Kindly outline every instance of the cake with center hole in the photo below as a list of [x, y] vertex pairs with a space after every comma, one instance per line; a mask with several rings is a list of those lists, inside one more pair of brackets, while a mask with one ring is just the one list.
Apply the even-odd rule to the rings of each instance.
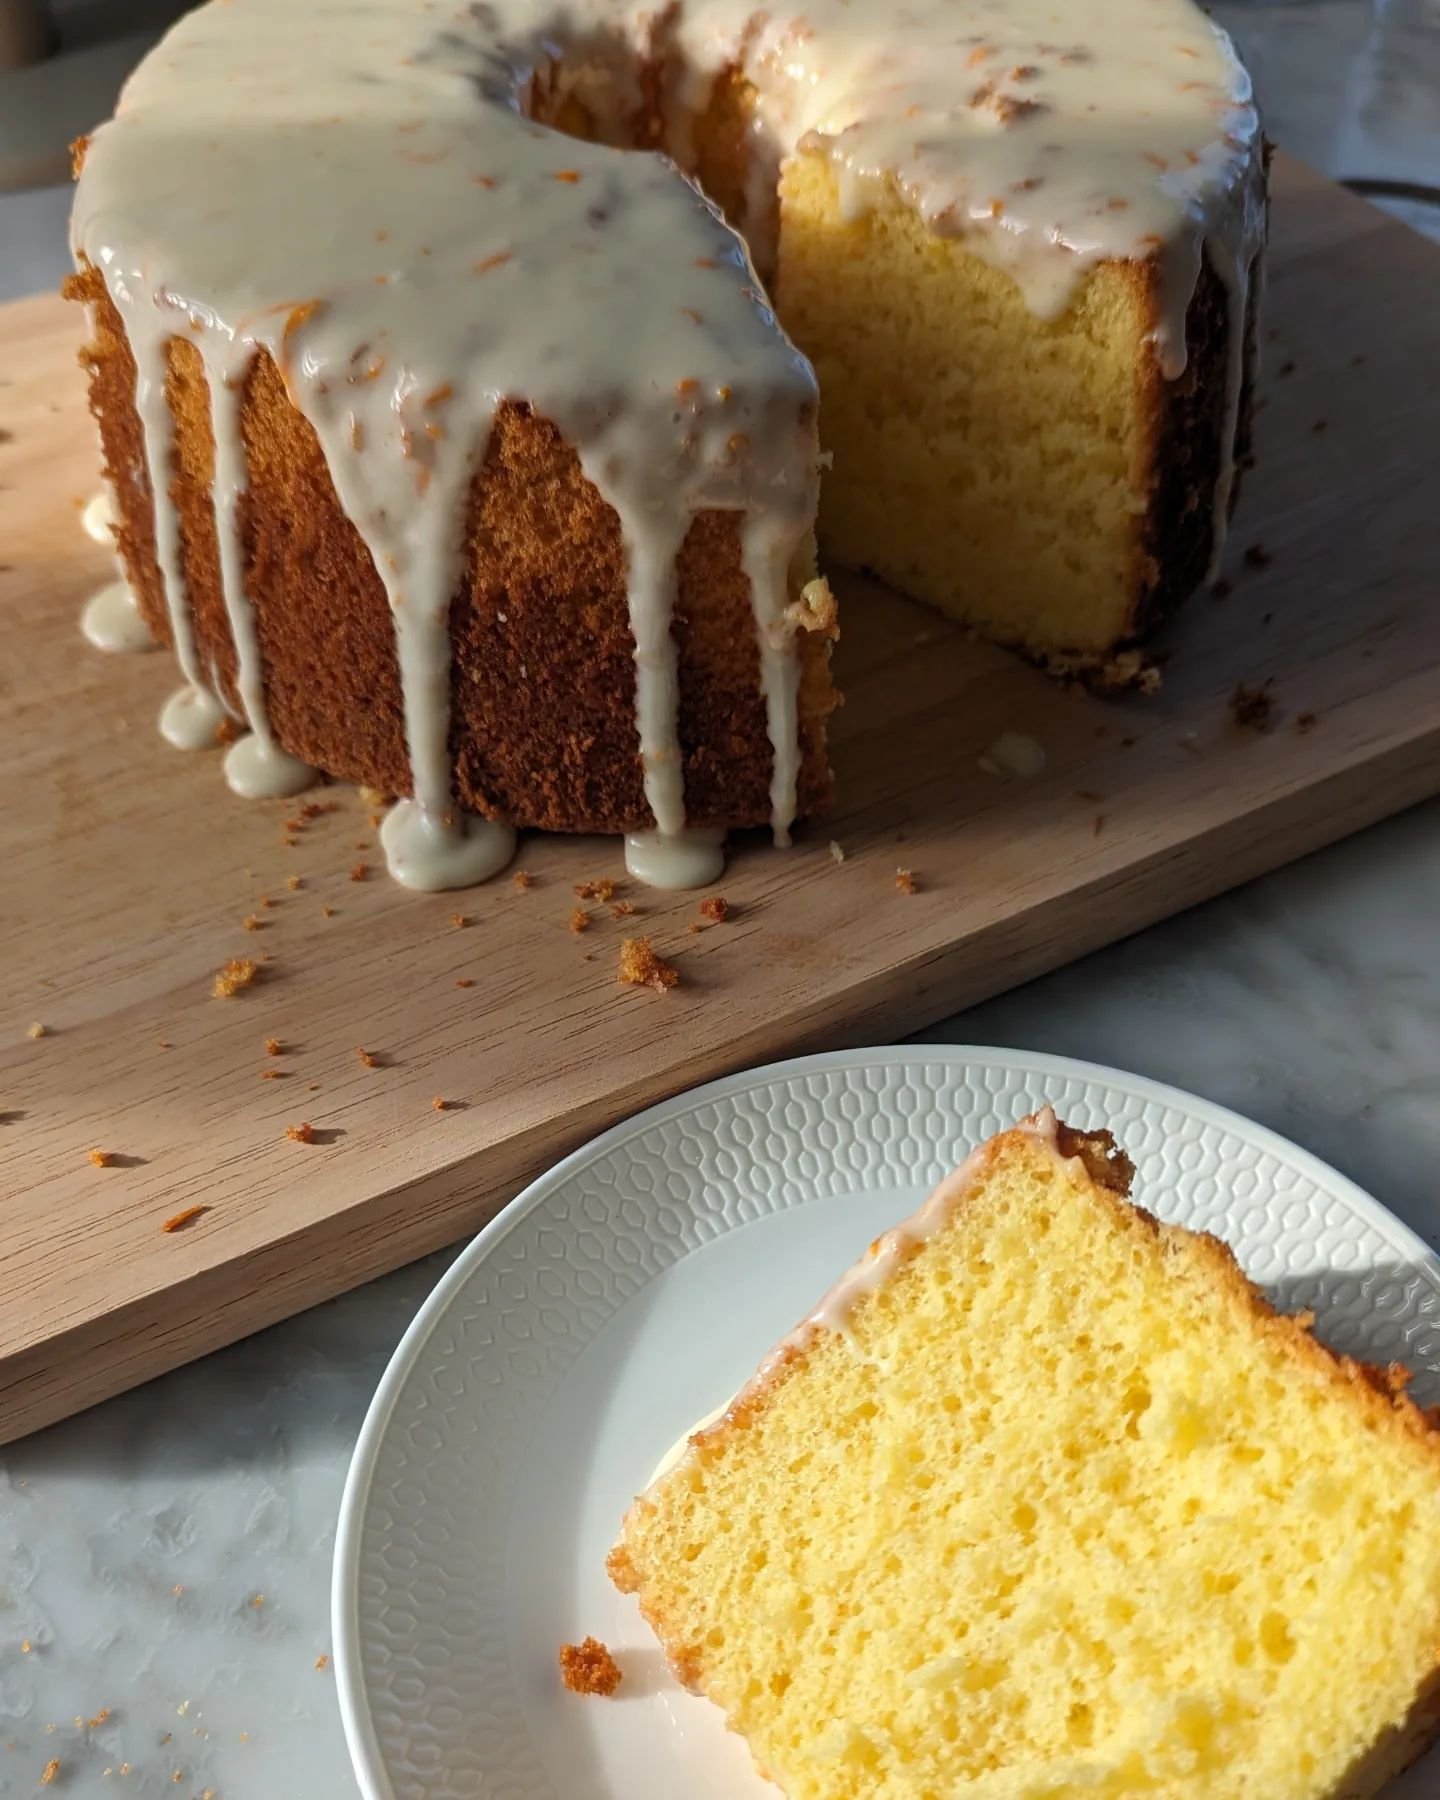
[[1098, 0], [1058, 19], [1049, 0], [816, 0], [801, 10], [690, 0], [659, 9], [594, 0], [556, 9], [513, 0], [446, 10], [412, 0], [218, 0], [183, 18], [128, 82], [114, 117], [79, 147], [70, 293], [91, 309], [90, 377], [120, 553], [140, 619], [175, 652], [184, 681], [161, 715], [166, 736], [187, 747], [228, 739], [226, 778], [243, 795], [293, 794], [321, 771], [402, 797], [382, 830], [390, 870], [414, 887], [461, 886], [503, 865], [518, 827], [627, 834], [632, 870], [664, 884], [710, 880], [726, 830], [768, 825], [777, 842], [828, 801], [833, 599], [816, 567], [815, 522], [823, 549], [1059, 671], [1117, 683], [1145, 678], [1140, 641], [1217, 558], [1247, 437], [1257, 267], [1265, 220], [1264, 156], [1247, 79], [1227, 40], [1189, 0]]
[[1440, 1431], [1405, 1395], [1403, 1370], [1377, 1371], [1329, 1353], [1301, 1320], [1275, 1314], [1218, 1240], [1158, 1222], [1126, 1199], [1132, 1170], [1108, 1133], [1071, 1131], [1048, 1109], [980, 1147], [909, 1222], [880, 1238], [725, 1411], [633, 1505], [610, 1563], [613, 1579], [638, 1600], [680, 1680], [716, 1703], [790, 1800], [1058, 1800], [1153, 1793], [1169, 1800], [1363, 1800], [1424, 1749], [1440, 1726]]

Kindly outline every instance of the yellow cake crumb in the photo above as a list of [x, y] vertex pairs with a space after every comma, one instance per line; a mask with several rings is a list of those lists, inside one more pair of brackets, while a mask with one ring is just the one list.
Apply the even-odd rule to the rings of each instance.
[[592, 915], [582, 908], [578, 907], [572, 910], [569, 920], [569, 929], [572, 933], [579, 934], [589, 929], [592, 922]]
[[903, 894], [912, 895], [917, 892], [917, 882], [913, 871], [908, 868], [900, 867], [895, 870], [894, 882], [896, 889]]
[[308, 1122], [287, 1126], [285, 1135], [289, 1140], [303, 1144], [311, 1144], [315, 1142], [315, 1128]]
[[250, 986], [255, 980], [259, 972], [259, 962], [250, 958], [231, 958], [213, 978], [212, 995], [216, 997], [232, 997]]
[[575, 885], [573, 891], [578, 898], [589, 901], [610, 902], [616, 891], [616, 882], [609, 878], [597, 878], [584, 881]]
[[88, 1159], [91, 1164], [100, 1168], [105, 1168], [111, 1166], [113, 1159], [113, 1152], [93, 1147], [88, 1153]]
[[522, 891], [529, 889], [534, 885], [534, 877], [527, 870], [521, 869], [515, 871], [512, 877], [513, 884], [516, 889]]
[[712, 923], [718, 923], [726, 920], [730, 912], [730, 905], [724, 896], [716, 895], [707, 898], [700, 903], [699, 912], [704, 919]]
[[47, 1033], [47, 1027], [39, 1021], [31, 1023], [27, 1030], [27, 1036], [32, 1040], [37, 1040], [44, 1037]]

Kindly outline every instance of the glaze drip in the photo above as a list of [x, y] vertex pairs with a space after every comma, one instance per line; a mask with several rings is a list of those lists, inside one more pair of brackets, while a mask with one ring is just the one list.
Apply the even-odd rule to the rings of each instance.
[[126, 581], [119, 579], [105, 585], [86, 603], [81, 616], [81, 630], [88, 642], [100, 650], [112, 653], [137, 653], [153, 648], [153, 642]]

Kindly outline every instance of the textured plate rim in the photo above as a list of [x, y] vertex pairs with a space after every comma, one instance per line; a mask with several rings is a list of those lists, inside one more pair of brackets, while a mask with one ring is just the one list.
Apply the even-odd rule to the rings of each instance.
[[1163, 1082], [1110, 1066], [1064, 1055], [992, 1046], [915, 1043], [821, 1052], [744, 1069], [679, 1092], [618, 1122], [565, 1156], [516, 1194], [457, 1256], [406, 1328], [380, 1379], [356, 1440], [341, 1497], [333, 1558], [331, 1592], [332, 1651], [342, 1726], [362, 1800], [394, 1800], [394, 1792], [374, 1730], [370, 1705], [360, 1676], [358, 1546], [377, 1461], [397, 1400], [424, 1347], [449, 1306], [495, 1245], [579, 1167], [670, 1117], [760, 1085], [813, 1073], [914, 1063], [993, 1068], [1111, 1085], [1142, 1099], [1171, 1107], [1201, 1122], [1235, 1132], [1325, 1187], [1440, 1278], [1440, 1256], [1408, 1225], [1347, 1176], [1310, 1151], [1231, 1108]]

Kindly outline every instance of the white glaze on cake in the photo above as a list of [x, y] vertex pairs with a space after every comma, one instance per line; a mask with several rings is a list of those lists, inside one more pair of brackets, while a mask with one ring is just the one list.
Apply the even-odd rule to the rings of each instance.
[[[817, 453], [813, 373], [775, 326], [742, 245], [665, 159], [565, 137], [525, 117], [539, 76], [550, 99], [578, 92], [603, 138], [622, 143], [640, 106], [639, 63], [655, 52], [656, 11], [624, 0], [580, 0], [562, 12], [520, 0], [456, 9], [410, 0], [231, 0], [188, 15], [130, 79], [115, 118], [91, 140], [76, 197], [73, 248], [102, 272], [134, 353], [161, 577], [178, 661], [194, 696], [214, 686], [198, 666], [172, 496], [172, 423], [164, 398], [169, 339], [184, 335], [199, 352], [214, 401], [215, 504], [240, 701], [255, 743], [234, 762], [277, 767], [236, 516], [246, 474], [237, 403], [250, 361], [263, 348], [318, 437], [341, 504], [374, 559], [394, 620], [415, 803], [386, 833], [387, 857], [438, 883], [493, 866], [502, 839], [463, 820], [451, 785], [449, 604], [460, 579], [464, 501], [502, 399], [520, 399], [557, 425], [619, 520], [629, 562], [637, 743], [660, 868], [688, 860], [673, 619], [676, 554], [694, 515], [713, 508], [741, 512], [772, 755], [772, 829], [784, 843], [795, 813], [797, 629], [788, 589], [815, 510]], [[897, 8], [832, 0], [760, 14], [750, 0], [686, 0], [669, 19], [668, 137], [679, 153], [718, 73], [738, 64], [757, 90], [751, 229], [772, 237], [774, 169], [797, 151], [831, 158], [851, 211], [901, 202], [1010, 272], [1037, 313], [1058, 316], [1102, 259], [1161, 262], [1155, 350], [1168, 376], [1185, 366], [1185, 317], [1204, 252], [1231, 295], [1227, 453], [1238, 417], [1246, 289], [1263, 230], [1263, 175], [1248, 81], [1223, 37], [1188, 0], [1112, 0], [1072, 26], [1049, 0], [916, 0]], [[1215, 489], [1217, 544], [1231, 483], [1228, 467]]]
[[115, 517], [112, 499], [108, 487], [101, 487], [86, 504], [81, 513], [81, 522], [84, 533], [95, 542], [113, 547], [114, 541], [112, 527]]
[[98, 590], [84, 606], [81, 616], [81, 631], [91, 646], [110, 653], [141, 653], [153, 647], [153, 641], [136, 604], [132, 590], [124, 579], [116, 579]]
[[729, 1410], [729, 1402], [705, 1414], [674, 1442], [661, 1458], [650, 1477], [647, 1487], [653, 1486], [674, 1468], [685, 1454], [691, 1440], [722, 1421]]
[[[988, 1145], [980, 1145], [951, 1173], [942, 1180], [913, 1215], [875, 1240], [864, 1254], [827, 1292], [813, 1312], [773, 1347], [756, 1372], [728, 1405], [707, 1416], [669, 1453], [651, 1477], [652, 1488], [694, 1452], [693, 1443], [715, 1425], [740, 1412], [769, 1384], [777, 1371], [814, 1341], [817, 1333], [826, 1331], [850, 1338], [850, 1320], [858, 1304], [884, 1286], [910, 1256], [945, 1227], [973, 1189], [987, 1159]], [[1061, 1162], [1067, 1161], [1059, 1150], [1058, 1123], [1053, 1107], [1047, 1105], [1015, 1126]]]

